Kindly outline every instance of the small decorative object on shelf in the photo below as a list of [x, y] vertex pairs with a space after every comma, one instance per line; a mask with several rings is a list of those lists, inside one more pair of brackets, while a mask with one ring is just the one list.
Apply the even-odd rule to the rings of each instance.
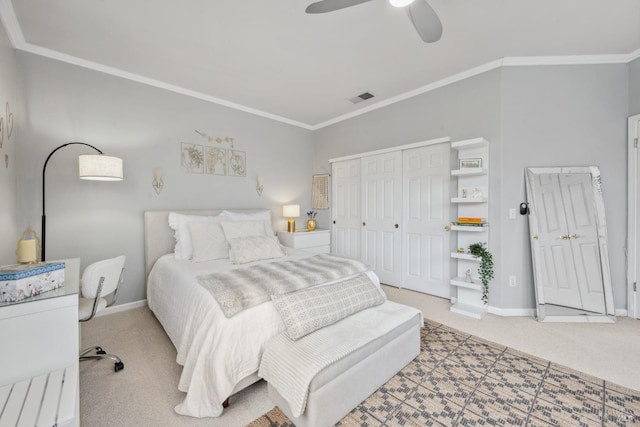
[[465, 278], [466, 282], [473, 283], [472, 277], [471, 276], [471, 272], [469, 268], [465, 273]]
[[307, 227], [308, 231], [314, 231], [316, 228], [316, 222], [315, 218], [317, 214], [317, 211], [313, 210], [311, 210], [307, 212], [308, 219], [307, 222]]
[[488, 303], [488, 287], [490, 280], [494, 277], [493, 266], [493, 258], [491, 253], [487, 249], [484, 242], [477, 242], [479, 243], [474, 243], [469, 246], [469, 253], [481, 259], [478, 269], [479, 276], [483, 286], [482, 293], [482, 300], [486, 306]]
[[464, 254], [465, 252], [464, 248], [460, 247], [458, 248], [457, 248], [456, 252], [459, 253]]

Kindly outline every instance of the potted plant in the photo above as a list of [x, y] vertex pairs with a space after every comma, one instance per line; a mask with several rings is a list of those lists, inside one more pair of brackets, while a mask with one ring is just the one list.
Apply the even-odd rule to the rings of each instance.
[[316, 228], [316, 222], [315, 218], [317, 214], [317, 211], [313, 210], [308, 211], [307, 214], [308, 218], [307, 223], [307, 227], [308, 231], [314, 231]]
[[474, 256], [480, 258], [480, 263], [478, 269], [479, 276], [483, 286], [482, 295], [482, 300], [484, 304], [488, 304], [488, 287], [490, 280], [494, 277], [493, 266], [493, 257], [486, 247], [485, 242], [479, 242], [469, 245], [469, 253]]

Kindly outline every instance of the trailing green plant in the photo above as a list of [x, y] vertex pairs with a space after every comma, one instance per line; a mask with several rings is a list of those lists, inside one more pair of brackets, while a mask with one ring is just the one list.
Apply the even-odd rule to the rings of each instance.
[[490, 280], [494, 277], [493, 266], [493, 257], [486, 247], [485, 242], [480, 242], [469, 245], [469, 253], [474, 256], [480, 258], [480, 263], [478, 269], [479, 276], [483, 286], [482, 297], [483, 304], [488, 304], [488, 287]]

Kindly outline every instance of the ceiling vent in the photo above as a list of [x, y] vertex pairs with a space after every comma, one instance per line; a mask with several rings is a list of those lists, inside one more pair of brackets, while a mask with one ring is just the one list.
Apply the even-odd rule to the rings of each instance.
[[374, 97], [374, 95], [368, 92], [365, 92], [353, 98], [352, 98], [348, 100], [354, 104], [367, 100]]

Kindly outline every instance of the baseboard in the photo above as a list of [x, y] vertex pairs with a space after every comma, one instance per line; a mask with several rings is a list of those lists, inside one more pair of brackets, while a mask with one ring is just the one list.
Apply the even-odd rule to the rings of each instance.
[[534, 317], [536, 312], [535, 309], [524, 308], [520, 308], [506, 309], [489, 306], [488, 309], [488, 313], [489, 313], [505, 317]]
[[627, 317], [628, 315], [628, 310], [626, 309], [616, 309], [615, 311], [615, 315], [619, 317]]
[[107, 315], [129, 310], [136, 308], [147, 306], [147, 299], [141, 300], [114, 306], [108, 307], [96, 314], [95, 318], [96, 317]]
[[[492, 306], [487, 306], [487, 312], [493, 314], [500, 316], [507, 317], [535, 317], [535, 309], [520, 308], [512, 309], [504, 309]], [[457, 302], [457, 297], [451, 297], [450, 300], [453, 305]]]

